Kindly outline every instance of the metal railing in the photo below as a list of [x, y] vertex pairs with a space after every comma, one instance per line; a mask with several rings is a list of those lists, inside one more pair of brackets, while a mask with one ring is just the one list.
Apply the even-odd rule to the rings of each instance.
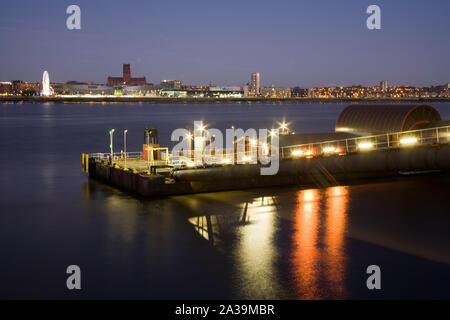
[[382, 134], [327, 141], [286, 146], [282, 147], [278, 150], [263, 151], [259, 146], [255, 146], [245, 151], [237, 152], [233, 149], [218, 149], [202, 152], [196, 157], [195, 150], [187, 150], [177, 153], [169, 153], [167, 148], [158, 148], [166, 152], [160, 152], [158, 160], [149, 160], [144, 158], [142, 152], [98, 153], [89, 154], [89, 158], [106, 161], [116, 166], [141, 171], [150, 171], [151, 167], [193, 168], [207, 166], [222, 166], [234, 164], [254, 164], [258, 163], [269, 164], [272, 155], [281, 159], [310, 158], [316, 157], [337, 155], [342, 156], [360, 152], [404, 148], [418, 146], [430, 146], [450, 143], [450, 126], [441, 127]]
[[135, 159], [142, 158], [142, 152], [121, 152], [117, 153], [112, 153], [114, 154], [108, 153], [93, 153], [89, 154], [89, 158], [92, 158], [98, 160], [108, 160], [112, 157], [115, 161], [126, 159], [125, 158], [126, 155], [127, 159]]
[[304, 157], [308, 157], [323, 156], [335, 154], [344, 155], [359, 152], [364, 152], [374, 150], [378, 150], [395, 149], [408, 147], [437, 145], [450, 143], [450, 126], [431, 128], [382, 134], [369, 136], [365, 136], [336, 140], [287, 146], [280, 148], [280, 154], [282, 159], [286, 159]]

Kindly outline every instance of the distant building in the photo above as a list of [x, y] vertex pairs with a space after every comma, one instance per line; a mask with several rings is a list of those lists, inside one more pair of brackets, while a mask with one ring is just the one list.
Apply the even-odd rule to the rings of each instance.
[[12, 82], [11, 80], [13, 94], [20, 95], [25, 95], [27, 96], [32, 95], [36, 95], [36, 93], [40, 91], [41, 84], [40, 83], [26, 82], [19, 80], [13, 80]]
[[291, 89], [291, 96], [294, 97], [298, 97], [305, 98], [309, 97], [309, 89], [305, 88], [295, 87]]
[[381, 81], [380, 84], [380, 89], [383, 91], [387, 91], [388, 89], [388, 85], [387, 81]]
[[290, 98], [291, 96], [291, 88], [277, 88], [273, 86], [271, 87], [266, 88], [261, 88], [260, 91], [261, 96], [265, 97], [266, 98]]
[[244, 85], [246, 86], [210, 86], [209, 89], [209, 96], [211, 97], [228, 98], [236, 98], [247, 97], [248, 95], [248, 86]]
[[87, 94], [98, 95], [111, 95], [114, 93], [113, 89], [115, 88], [99, 84], [78, 82], [76, 81], [70, 81], [65, 84], [52, 84], [53, 89], [56, 94], [69, 95], [83, 95]]
[[260, 78], [260, 74], [259, 72], [257, 73], [253, 73], [251, 74], [250, 91], [252, 93], [255, 95], [259, 95], [260, 93], [260, 89], [261, 83]]
[[10, 82], [0, 82], [0, 94], [12, 94], [13, 92], [12, 83]]
[[163, 89], [176, 90], [180, 90], [181, 88], [181, 81], [179, 80], [162, 80], [160, 83], [160, 87]]
[[108, 77], [107, 82], [107, 86], [113, 87], [116, 86], [121, 86], [125, 85], [130, 86], [134, 86], [145, 85], [146, 83], [146, 78], [144, 77], [136, 78], [132, 78], [131, 75], [131, 69], [130, 64], [123, 64], [123, 76], [121, 77]]

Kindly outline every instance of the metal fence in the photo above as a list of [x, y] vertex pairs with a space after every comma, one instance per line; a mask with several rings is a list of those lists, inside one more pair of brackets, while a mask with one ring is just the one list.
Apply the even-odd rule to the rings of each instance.
[[265, 149], [257, 145], [245, 151], [237, 152], [233, 149], [215, 149], [197, 154], [195, 150], [186, 150], [172, 154], [165, 148], [157, 148], [164, 151], [159, 153], [159, 159], [155, 160], [145, 159], [142, 152], [98, 153], [89, 154], [89, 158], [106, 161], [116, 166], [141, 171], [150, 170], [154, 167], [193, 168], [207, 166], [222, 166], [234, 164], [254, 164], [258, 163], [269, 164], [271, 157], [282, 159], [309, 158], [334, 155], [341, 156], [354, 153], [371, 151], [446, 144], [450, 143], [450, 126], [399, 132], [336, 140], [294, 145], [282, 147], [278, 150], [274, 149]]
[[328, 141], [287, 146], [280, 148], [281, 159], [323, 156], [335, 154], [344, 155], [359, 152], [365, 152], [373, 150], [380, 150], [404, 148], [408, 147], [423, 146], [446, 144], [450, 143], [450, 126], [441, 127], [417, 130], [406, 131], [376, 135]]

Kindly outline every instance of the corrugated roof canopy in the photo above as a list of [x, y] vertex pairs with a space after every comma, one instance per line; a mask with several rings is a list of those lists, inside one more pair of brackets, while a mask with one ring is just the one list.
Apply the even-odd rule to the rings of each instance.
[[347, 107], [341, 112], [336, 122], [335, 129], [336, 132], [349, 132], [360, 133], [379, 134], [389, 132], [393, 132], [413, 130], [429, 125], [431, 123], [440, 121], [441, 117], [439, 111], [433, 107], [425, 104], [413, 105], [401, 105], [391, 104], [381, 105], [359, 104], [355, 104]]

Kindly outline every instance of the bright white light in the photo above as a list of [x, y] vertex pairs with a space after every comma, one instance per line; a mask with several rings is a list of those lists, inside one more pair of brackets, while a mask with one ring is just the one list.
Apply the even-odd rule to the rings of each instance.
[[313, 155], [313, 151], [311, 150], [307, 150], [305, 153], [306, 156], [312, 156]]
[[369, 142], [363, 142], [358, 144], [358, 148], [364, 150], [368, 150], [373, 148], [373, 143]]
[[353, 131], [351, 128], [341, 127], [337, 128], [334, 130], [337, 132], [349, 132]]
[[336, 148], [332, 147], [325, 147], [324, 149], [323, 147], [323, 152], [327, 153], [331, 153], [336, 151]]
[[417, 143], [417, 138], [413, 137], [407, 137], [409, 138], [404, 138], [400, 140], [401, 145], [402, 144], [409, 145]]
[[304, 151], [302, 150], [295, 150], [291, 152], [292, 156], [297, 157], [303, 156], [304, 155]]
[[256, 146], [257, 144], [257, 140], [256, 139], [252, 139], [251, 138], [250, 143], [252, 146]]
[[198, 125], [197, 129], [198, 127], [198, 130], [203, 131], [206, 129], [206, 125], [200, 124], [202, 125]]
[[284, 121], [281, 123], [277, 123], [280, 125], [279, 129], [281, 129], [284, 133], [284, 131], [288, 131], [289, 128], [288, 127], [289, 124]]
[[249, 156], [245, 156], [241, 159], [246, 162], [247, 162], [252, 160], [253, 159]]
[[222, 159], [221, 163], [224, 164], [228, 164], [232, 161], [228, 158], [223, 158], [225, 159]]
[[187, 167], [195, 167], [195, 163], [191, 161], [187, 161], [186, 164]]
[[52, 94], [51, 91], [50, 86], [50, 82], [49, 75], [47, 71], [44, 71], [43, 75], [42, 86], [42, 93], [40, 93], [44, 96], [48, 96]]

